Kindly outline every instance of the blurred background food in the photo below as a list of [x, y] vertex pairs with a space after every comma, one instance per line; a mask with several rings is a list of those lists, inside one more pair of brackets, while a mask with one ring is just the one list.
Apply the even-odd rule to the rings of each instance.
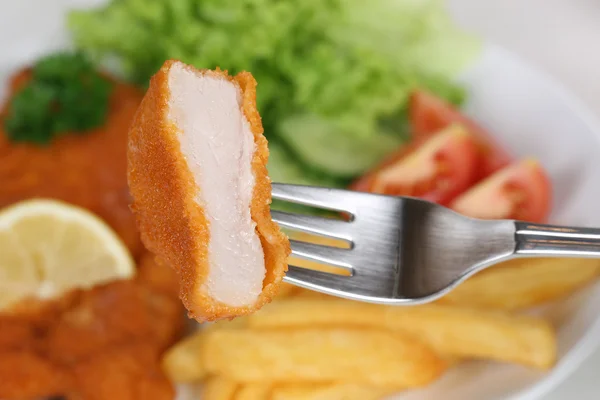
[[448, 17], [439, 1], [349, 1], [228, 1], [164, 0], [148, 2], [127, 0], [113, 1], [97, 10], [74, 12], [69, 16], [68, 24], [77, 46], [100, 61], [111, 62], [131, 81], [143, 87], [166, 59], [173, 58], [204, 68], [220, 67], [234, 73], [244, 70], [251, 71], [259, 83], [258, 103], [271, 152], [270, 169], [273, 180], [342, 186], [387, 155], [407, 138], [407, 108], [410, 93], [416, 88], [430, 89], [453, 104], [460, 104], [464, 96], [463, 90], [451, 80], [477, 52], [478, 41], [456, 29]]
[[0, 192], [0, 208], [21, 200], [36, 197], [47, 197], [62, 200], [91, 210], [107, 221], [119, 234], [135, 256], [142, 250], [132, 215], [129, 210], [130, 199], [126, 177], [126, 144], [129, 125], [143, 95], [142, 91], [133, 86], [102, 75], [82, 54], [58, 53], [41, 59], [34, 66], [26, 66], [11, 77], [9, 97], [1, 110], [0, 147], [2, 188]]
[[56, 395], [80, 399], [169, 399], [175, 397], [175, 389], [162, 372], [159, 363], [162, 352], [182, 336], [185, 324], [184, 313], [178, 297], [178, 281], [171, 268], [155, 263], [153, 256], [143, 249], [129, 206], [130, 201], [126, 176], [126, 144], [129, 125], [144, 92], [101, 71], [81, 53], [61, 52], [43, 57], [34, 64], [16, 72], [10, 82], [11, 91], [0, 116], [0, 278], [0, 399], [38, 399]]
[[23, 297], [32, 296], [40, 298], [51, 298], [75, 288], [86, 288], [113, 280], [130, 278], [135, 272], [134, 262], [128, 250], [113, 231], [100, 219], [93, 214], [77, 207], [53, 200], [41, 200], [33, 199], [3, 209], [0, 213], [1, 238], [0, 249], [2, 256], [2, 280], [0, 284], [0, 309], [10, 308], [18, 304]]
[[[127, 131], [149, 79], [166, 59], [175, 58], [199, 67], [251, 71], [258, 80], [258, 101], [271, 153], [269, 172], [274, 181], [346, 187], [385, 194], [418, 196], [444, 204], [469, 216], [546, 222], [552, 208], [552, 184], [540, 163], [531, 158], [517, 159], [459, 110], [468, 94], [454, 78], [480, 54], [479, 40], [456, 29], [439, 0], [317, 1], [113, 0], [91, 9], [74, 9], [65, 19], [74, 43], [74, 51], [51, 52], [12, 74], [0, 117], [0, 293], [0, 399], [34, 399], [58, 396], [68, 399], [174, 399], [177, 390], [199, 387], [204, 400], [380, 399], [392, 394], [429, 385], [460, 364], [481, 360], [516, 364], [547, 372], [558, 360], [556, 322], [538, 308], [563, 299], [596, 279], [600, 270], [600, 261], [531, 259], [510, 262], [478, 274], [434, 304], [407, 308], [394, 308], [355, 303], [284, 285], [276, 302], [252, 316], [201, 327], [187, 323], [178, 296], [177, 277], [143, 248], [131, 213], [125, 172]], [[58, 200], [49, 214], [27, 201], [34, 198]], [[102, 228], [92, 229], [90, 212], [103, 220]], [[73, 228], [74, 236], [58, 232], [63, 225]], [[65, 218], [67, 208], [80, 217]]]

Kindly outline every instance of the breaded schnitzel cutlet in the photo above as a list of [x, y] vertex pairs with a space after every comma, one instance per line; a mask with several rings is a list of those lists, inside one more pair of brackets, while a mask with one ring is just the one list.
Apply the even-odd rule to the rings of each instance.
[[256, 108], [256, 82], [250, 73], [244, 72], [232, 77], [225, 71], [198, 70], [177, 61], [167, 61], [152, 80], [130, 130], [128, 152], [128, 176], [130, 189], [134, 199], [133, 206], [144, 243], [149, 250], [178, 271], [180, 278], [180, 296], [191, 316], [200, 321], [216, 320], [250, 313], [272, 300], [287, 269], [287, 260], [290, 250], [289, 241], [270, 216], [271, 186], [266, 167], [269, 152], [260, 117]]
[[160, 368], [160, 357], [164, 351], [181, 337], [185, 330], [183, 310], [173, 286], [177, 289], [176, 275], [171, 268], [155, 263], [153, 255], [145, 253], [141, 260], [137, 277], [132, 280], [115, 281], [96, 286], [88, 290], [75, 290], [53, 300], [28, 299], [13, 309], [0, 311], [0, 399], [22, 400], [56, 398], [72, 400], [100, 400], [175, 399], [175, 389]]
[[[109, 105], [108, 115], [103, 125], [83, 134], [79, 132], [65, 132], [46, 146], [40, 146], [33, 143], [11, 141], [4, 125], [9, 103], [0, 106], [0, 208], [31, 198], [50, 198], [60, 200], [86, 208], [101, 217], [116, 231], [136, 258], [144, 252], [134, 218], [128, 207], [131, 201], [126, 179], [126, 154], [127, 132], [136, 110], [142, 99], [142, 92], [134, 86], [115, 81]], [[12, 78], [9, 89], [12, 97], [31, 80], [31, 70], [24, 69]]]

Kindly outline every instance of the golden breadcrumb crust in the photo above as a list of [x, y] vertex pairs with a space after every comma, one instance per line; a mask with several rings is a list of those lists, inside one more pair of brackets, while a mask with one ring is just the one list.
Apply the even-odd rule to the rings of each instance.
[[255, 179], [251, 212], [264, 253], [266, 270], [262, 293], [253, 305], [242, 307], [233, 307], [215, 300], [208, 294], [204, 285], [210, 267], [208, 261], [209, 226], [203, 209], [194, 199], [198, 189], [193, 176], [180, 149], [178, 128], [168, 120], [168, 105], [170, 93], [168, 83], [169, 69], [179, 61], [168, 60], [153, 78], [130, 129], [128, 151], [128, 181], [134, 200], [132, 206], [145, 246], [178, 272], [180, 280], [180, 297], [190, 316], [201, 322], [233, 317], [251, 313], [272, 300], [287, 270], [287, 258], [290, 252], [289, 240], [272, 220], [270, 212], [271, 194], [271, 184], [266, 167], [269, 153], [260, 117], [256, 107], [256, 81], [250, 73], [244, 72], [232, 77], [225, 71], [197, 70], [189, 66], [184, 66], [196, 73], [223, 77], [241, 88], [243, 112], [249, 122], [256, 146], [252, 161], [252, 169]]

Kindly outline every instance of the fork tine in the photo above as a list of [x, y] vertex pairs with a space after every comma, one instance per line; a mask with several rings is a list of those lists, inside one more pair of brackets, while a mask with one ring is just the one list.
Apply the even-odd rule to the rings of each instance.
[[281, 226], [290, 229], [313, 234], [333, 238], [341, 239], [352, 242], [352, 236], [350, 232], [351, 228], [351, 223], [331, 218], [326, 218], [315, 216], [303, 215], [277, 211], [271, 211], [272, 219]]
[[293, 255], [299, 258], [314, 261], [320, 263], [347, 269], [352, 271], [352, 259], [353, 254], [351, 249], [345, 249], [319, 245], [311, 243], [294, 240], [290, 240], [292, 252]]
[[309, 289], [334, 295], [343, 296], [342, 288], [348, 285], [347, 280], [352, 277], [336, 275], [325, 272], [290, 265], [284, 279], [285, 282]]
[[272, 183], [272, 196], [274, 199], [320, 208], [354, 214], [354, 209], [347, 204], [351, 200], [352, 192], [338, 189], [298, 185], [293, 185], [277, 183]]

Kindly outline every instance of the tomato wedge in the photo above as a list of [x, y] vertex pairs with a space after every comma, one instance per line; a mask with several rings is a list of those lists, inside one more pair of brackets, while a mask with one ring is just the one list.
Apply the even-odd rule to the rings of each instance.
[[473, 121], [465, 116], [452, 106], [441, 99], [430, 93], [420, 90], [413, 92], [410, 100], [409, 111], [409, 116], [414, 139], [418, 141], [425, 140], [435, 133], [453, 123], [458, 123], [466, 127], [474, 136], [478, 145], [480, 156], [483, 160], [478, 178], [481, 179], [488, 176], [507, 165], [511, 162], [511, 158], [506, 151], [499, 146], [484, 130]]
[[546, 221], [550, 212], [552, 191], [548, 176], [537, 160], [525, 159], [508, 166], [478, 184], [452, 202], [451, 208], [458, 212], [475, 218], [490, 219], [515, 219], [529, 222], [542, 223]]
[[352, 185], [350, 189], [389, 195], [418, 197], [445, 205], [473, 184], [477, 174], [478, 160], [476, 143], [473, 137], [462, 126], [453, 125], [422, 143], [414, 142], [402, 148], [394, 155]]

